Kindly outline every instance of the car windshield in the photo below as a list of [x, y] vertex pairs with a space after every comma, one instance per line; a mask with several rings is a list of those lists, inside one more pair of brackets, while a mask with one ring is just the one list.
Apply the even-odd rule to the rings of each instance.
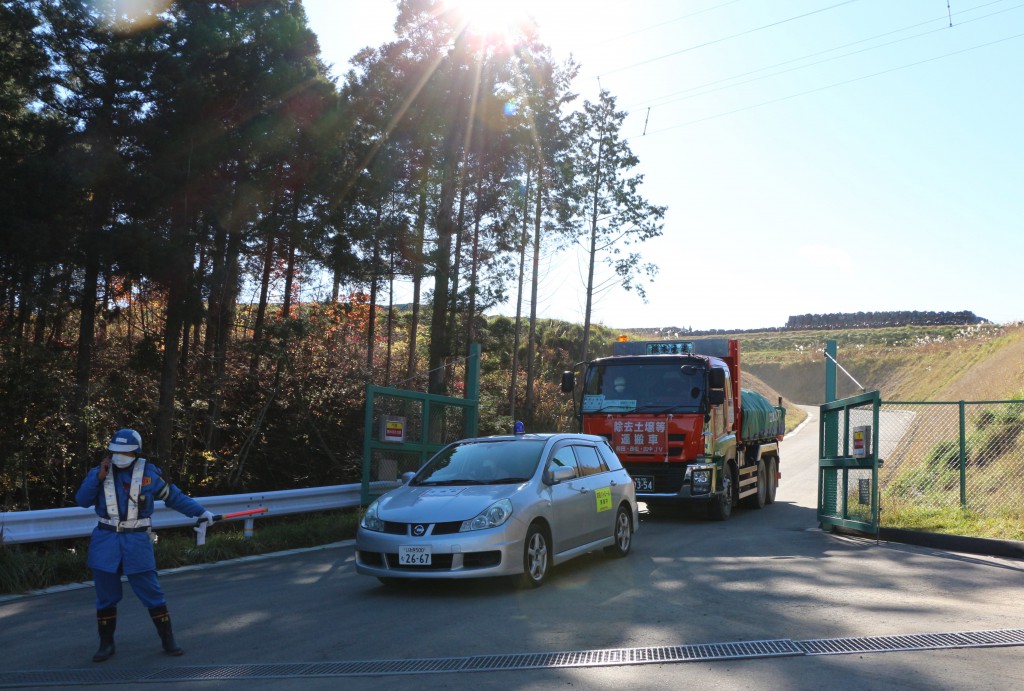
[[545, 442], [541, 439], [507, 439], [503, 440], [464, 442], [447, 447], [432, 458], [417, 474], [410, 484], [417, 485], [508, 484], [523, 482], [531, 478], [536, 471]]
[[581, 409], [583, 413], [610, 412], [632, 413], [687, 412], [700, 412], [704, 387], [704, 363], [683, 358], [672, 358], [662, 362], [641, 364], [636, 362], [592, 366], [588, 371], [584, 388]]

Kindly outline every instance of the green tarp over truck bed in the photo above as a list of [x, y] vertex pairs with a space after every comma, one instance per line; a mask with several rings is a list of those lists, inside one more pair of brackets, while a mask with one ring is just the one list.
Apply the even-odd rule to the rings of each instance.
[[750, 440], [774, 438], [783, 434], [785, 429], [785, 410], [773, 405], [762, 395], [752, 390], [741, 389], [742, 426], [740, 435], [743, 440]]

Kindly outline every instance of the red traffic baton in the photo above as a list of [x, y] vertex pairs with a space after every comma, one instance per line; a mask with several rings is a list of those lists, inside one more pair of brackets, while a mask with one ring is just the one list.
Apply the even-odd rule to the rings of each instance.
[[[210, 525], [214, 521], [221, 521], [226, 519], [242, 517], [266, 513], [268, 512], [268, 507], [263, 507], [261, 508], [253, 509], [223, 514], [214, 515], [212, 521], [209, 522]], [[196, 522], [197, 527], [206, 522], [202, 518], [198, 518]]]
[[217, 521], [234, 518], [266, 513], [267, 513], [269, 508], [263, 507], [261, 508], [247, 510], [218, 515], [214, 515], [214, 520]]
[[214, 515], [212, 521], [206, 521], [201, 518], [197, 519], [194, 529], [197, 534], [196, 542], [197, 546], [205, 544], [206, 530], [213, 522], [231, 518], [243, 517], [266, 513], [268, 509], [267, 507], [260, 508], [224, 514]]

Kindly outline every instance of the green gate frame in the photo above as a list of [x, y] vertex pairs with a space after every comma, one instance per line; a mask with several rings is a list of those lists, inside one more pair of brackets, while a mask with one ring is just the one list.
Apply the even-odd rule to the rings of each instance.
[[[818, 490], [817, 519], [822, 529], [830, 530], [839, 527], [877, 536], [879, 528], [879, 503], [878, 472], [883, 460], [878, 459], [880, 394], [877, 390], [837, 401], [827, 402], [820, 406], [819, 433]], [[871, 470], [870, 489], [870, 521], [851, 517], [848, 504], [849, 490], [849, 474], [851, 470]], [[851, 437], [850, 420], [850, 409], [863, 407], [868, 404], [872, 405], [872, 416], [870, 446], [864, 458], [856, 458], [851, 455], [849, 446]], [[837, 495], [842, 497], [841, 507], [833, 500]], [[839, 439], [843, 439], [843, 449], [839, 450]], [[841, 492], [837, 494], [841, 475]]]
[[[382, 489], [371, 487], [372, 460], [374, 451], [385, 450], [401, 454], [417, 454], [418, 459], [417, 468], [421, 467], [432, 455], [444, 447], [447, 443], [430, 441], [431, 405], [454, 406], [465, 410], [465, 437], [473, 437], [477, 435], [479, 415], [479, 394], [481, 345], [477, 343], [472, 343], [467, 361], [466, 398], [460, 398], [371, 385], [367, 386], [364, 423], [363, 465], [361, 483], [361, 505], [366, 506], [375, 498], [391, 487]], [[386, 442], [374, 438], [375, 405], [378, 397], [422, 402], [421, 420], [419, 426], [420, 438], [414, 441]]]

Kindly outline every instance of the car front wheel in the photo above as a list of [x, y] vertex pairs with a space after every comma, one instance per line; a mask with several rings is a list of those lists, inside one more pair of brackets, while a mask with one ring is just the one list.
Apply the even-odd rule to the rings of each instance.
[[525, 541], [523, 559], [523, 573], [517, 579], [518, 586], [522, 588], [536, 588], [541, 586], [548, 576], [551, 566], [550, 542], [546, 532], [539, 524], [530, 525]]

